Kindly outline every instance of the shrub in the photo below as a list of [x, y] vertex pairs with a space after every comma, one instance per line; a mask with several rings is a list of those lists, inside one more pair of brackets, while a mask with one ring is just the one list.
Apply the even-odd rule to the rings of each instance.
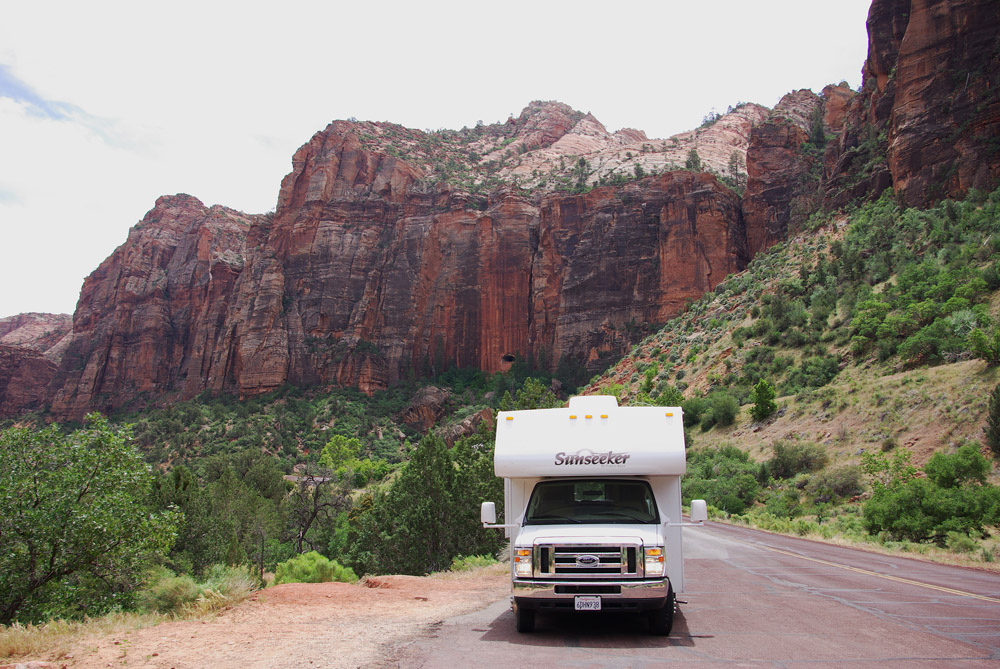
[[139, 592], [137, 596], [137, 603], [143, 610], [160, 613], [169, 613], [178, 611], [181, 607], [196, 600], [199, 594], [199, 587], [189, 575], [176, 575], [168, 569], [160, 568], [153, 573], [148, 582], [146, 588]]
[[995, 457], [1000, 457], [1000, 383], [991, 391], [988, 407], [987, 423], [984, 429], [984, 435], [986, 444], [990, 449]]
[[835, 497], [840, 498], [851, 497], [863, 493], [862, 473], [860, 467], [853, 465], [845, 465], [820, 472], [811, 477], [806, 486], [806, 491], [818, 501], [827, 501]]
[[711, 505], [727, 513], [739, 514], [755, 502], [760, 487], [756, 479], [757, 466], [749, 460], [749, 456], [739, 449], [731, 446], [718, 449], [705, 449], [693, 452], [688, 459], [688, 469], [683, 488], [683, 503], [689, 504], [692, 499], [699, 498], [704, 499]]
[[773, 444], [773, 457], [767, 461], [767, 472], [775, 478], [784, 479], [790, 478], [799, 473], [806, 473], [820, 470], [827, 464], [828, 457], [822, 445], [806, 442], [796, 442], [778, 441]]
[[358, 578], [353, 570], [325, 557], [315, 551], [311, 551], [290, 559], [278, 565], [275, 574], [275, 584], [292, 583], [345, 582], [350, 583], [355, 582]]
[[993, 327], [988, 334], [979, 328], [975, 328], [968, 336], [968, 341], [971, 351], [976, 357], [985, 361], [988, 366], [994, 366], [1000, 363], [1000, 328]]
[[468, 571], [477, 568], [485, 567], [491, 565], [499, 563], [494, 557], [487, 555], [473, 555], [471, 556], [456, 556], [453, 560], [448, 570], [453, 572], [464, 571]]
[[[905, 539], [918, 542], [932, 540], [944, 546], [949, 532], [957, 532], [966, 536], [982, 532], [984, 526], [1000, 523], [1000, 488], [984, 483], [990, 465], [972, 444], [965, 444], [954, 454], [935, 453], [925, 469], [928, 478], [894, 477], [888, 486], [877, 479], [873, 497], [864, 506], [865, 526], [871, 534], [886, 532], [892, 539]], [[869, 464], [866, 460], [866, 472]]]
[[702, 431], [707, 431], [716, 425], [723, 426], [729, 426], [733, 424], [739, 411], [739, 404], [735, 397], [725, 391], [715, 391], [706, 398], [707, 408], [701, 416], [700, 422]]
[[966, 553], [971, 553], [978, 547], [978, 543], [970, 537], [958, 532], [951, 531], [946, 533], [945, 542], [946, 547], [953, 552]]
[[765, 498], [765, 508], [768, 513], [780, 518], [793, 518], [801, 513], [800, 502], [798, 494], [793, 490], [779, 490], [773, 491]]
[[943, 488], [926, 478], [915, 478], [896, 489], [885, 489], [875, 492], [872, 497], [864, 506], [865, 525], [870, 533], [875, 534], [884, 531], [893, 539], [906, 539], [917, 542], [932, 540], [943, 545], [948, 532], [959, 532], [965, 535], [982, 531], [984, 525], [1000, 522], [1000, 488], [993, 486], [964, 486], [952, 488]]
[[147, 611], [168, 614], [178, 614], [183, 612], [204, 613], [242, 601], [259, 587], [259, 583], [245, 566], [212, 565], [206, 574], [204, 582], [198, 583], [187, 574], [178, 575], [166, 568], [158, 568], [151, 573], [145, 588], [138, 593], [136, 600], [140, 608]]

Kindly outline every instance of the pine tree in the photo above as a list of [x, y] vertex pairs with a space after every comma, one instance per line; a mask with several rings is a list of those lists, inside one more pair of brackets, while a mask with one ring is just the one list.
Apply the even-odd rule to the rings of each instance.
[[772, 414], [777, 410], [777, 406], [774, 400], [776, 396], [776, 392], [774, 386], [765, 379], [760, 379], [758, 383], [752, 388], [749, 398], [753, 405], [751, 409], [751, 414], [755, 420], [763, 420]]
[[985, 440], [987, 445], [993, 453], [995, 457], [1000, 457], [1000, 384], [998, 384], [991, 393], [988, 408], [987, 423], [984, 429]]
[[702, 162], [700, 156], [695, 148], [689, 150], [685, 163], [685, 168], [694, 171], [702, 171]]

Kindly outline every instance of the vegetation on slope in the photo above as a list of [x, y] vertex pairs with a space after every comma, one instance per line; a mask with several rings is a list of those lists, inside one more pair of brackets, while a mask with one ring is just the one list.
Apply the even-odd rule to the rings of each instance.
[[[970, 450], [982, 456], [1000, 448], [986, 431], [988, 400], [998, 382], [998, 308], [1000, 304], [1000, 190], [989, 194], [973, 193], [963, 202], [944, 202], [930, 210], [903, 209], [888, 195], [843, 216], [815, 215], [798, 235], [758, 256], [744, 273], [731, 277], [639, 346], [614, 368], [592, 383], [633, 403], [674, 401], [682, 403], [692, 445], [686, 492], [702, 494], [723, 513], [754, 518], [757, 525], [825, 536], [838, 534], [856, 539], [935, 543], [972, 551], [988, 562], [1000, 557], [996, 542], [988, 538], [987, 526], [1000, 523], [991, 467], [947, 485], [933, 474], [944, 458], [971, 459]], [[885, 453], [914, 458], [930, 470], [913, 469], [917, 481], [890, 496], [880, 493], [870, 460]], [[892, 516], [909, 518], [920, 532], [874, 520], [892, 499]], [[959, 519], [956, 499], [976, 517], [968, 522], [955, 520], [953, 529], [931, 520], [947, 510], [948, 517]], [[773, 386], [780, 399], [769, 407], [766, 386]], [[915, 489], [921, 486], [926, 508], [917, 509]], [[993, 410], [1000, 421], [1000, 400]]]
[[[594, 381], [594, 387], [634, 403], [683, 404], [691, 451], [685, 493], [707, 498], [719, 514], [771, 529], [916, 547], [939, 545], [993, 562], [1000, 554], [990, 534], [1000, 519], [1000, 498], [981, 437], [996, 450], [1000, 408], [997, 386], [1000, 231], [1000, 191], [920, 211], [904, 209], [887, 196], [844, 217], [814, 216], [802, 232], [771, 249], [634, 349], [632, 355]], [[10, 427], [1, 433], [4, 457], [17, 457], [18, 448], [46, 446], [53, 458], [64, 452], [66, 466], [45, 466], [47, 459], [31, 457], [5, 465], [2, 502], [4, 572], [17, 583], [40, 582], [20, 603], [6, 603], [5, 622], [91, 615], [118, 608], [164, 610], [204, 599], [199, 581], [236, 564], [255, 585], [280, 564], [296, 565], [310, 555], [304, 572], [361, 573], [423, 573], [498, 551], [501, 535], [479, 528], [476, 502], [502, 499], [500, 483], [492, 474], [493, 432], [485, 425], [448, 446], [440, 429], [421, 435], [401, 419], [418, 386], [410, 384], [370, 398], [349, 390], [285, 390], [246, 402], [208, 397], [96, 424], [82, 432]], [[69, 464], [93, 462], [110, 451], [100, 470], [121, 473], [131, 486], [118, 486], [108, 509], [127, 509], [156, 532], [136, 529], [129, 513], [104, 513], [97, 488], [47, 514], [51, 555], [72, 547], [89, 523], [105, 518], [90, 534], [100, 536], [120, 526], [137, 543], [122, 556], [110, 550], [42, 582], [33, 578], [30, 563], [40, 544], [31, 532], [44, 523], [17, 506], [48, 485], [31, 462], [69, 482], [83, 480]], [[454, 370], [432, 381], [450, 393], [442, 423], [456, 423], [485, 409], [551, 406], [560, 401], [547, 385], [552, 379], [520, 363], [506, 376]], [[68, 499], [70, 484], [36, 499]], [[134, 423], [134, 441], [117, 424]], [[140, 468], [140, 451], [156, 470]]]
[[[228, 397], [197, 400], [114, 420], [135, 422], [117, 427], [95, 414], [88, 426], [73, 431], [17, 425], [0, 431], [0, 556], [1, 624], [100, 615], [117, 609], [175, 613], [206, 596], [198, 581], [216, 582], [215, 575], [236, 565], [256, 588], [277, 568], [285, 580], [324, 570], [349, 580], [354, 572], [421, 574], [445, 568], [464, 556], [496, 554], [502, 535], [480, 528], [478, 500], [502, 500], [502, 489], [492, 470], [493, 435], [489, 423], [448, 445], [436, 430], [421, 436], [403, 421], [400, 414], [419, 388], [413, 385], [370, 398], [344, 389], [307, 394], [291, 389], [239, 404]], [[549, 389], [551, 377], [532, 378], [529, 366], [518, 362], [508, 374], [491, 377], [472, 371], [452, 371], [433, 380], [453, 398], [444, 422], [453, 424], [485, 408], [548, 406], [561, 402]], [[303, 555], [313, 555], [308, 564], [300, 564]]]

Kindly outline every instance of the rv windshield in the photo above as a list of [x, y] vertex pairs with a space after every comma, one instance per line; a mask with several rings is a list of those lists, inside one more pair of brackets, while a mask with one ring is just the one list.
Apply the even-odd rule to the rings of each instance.
[[658, 523], [659, 519], [654, 497], [647, 482], [611, 479], [576, 479], [540, 482], [535, 488], [528, 505], [524, 525], [576, 523]]

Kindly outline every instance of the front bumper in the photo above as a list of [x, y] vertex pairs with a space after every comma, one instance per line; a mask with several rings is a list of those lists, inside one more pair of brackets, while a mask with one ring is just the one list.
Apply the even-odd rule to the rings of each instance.
[[578, 595], [600, 595], [602, 610], [611, 610], [625, 612], [635, 612], [655, 610], [663, 607], [668, 601], [669, 578], [658, 579], [599, 581], [562, 580], [558, 581], [513, 580], [513, 598], [515, 606], [527, 610], [574, 610], [574, 597]]

